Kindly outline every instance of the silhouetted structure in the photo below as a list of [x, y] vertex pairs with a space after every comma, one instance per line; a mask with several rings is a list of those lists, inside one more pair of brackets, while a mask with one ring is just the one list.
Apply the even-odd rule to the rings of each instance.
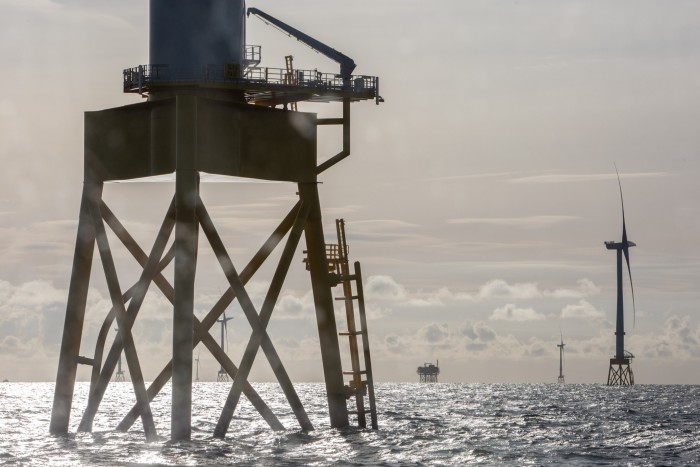
[[195, 358], [196, 368], [196, 375], [195, 382], [200, 382], [199, 373], [199, 366], [200, 358], [199, 353], [196, 359]]
[[617, 173], [621, 201], [623, 226], [621, 242], [607, 241], [605, 245], [607, 249], [616, 251], [617, 278], [617, 297], [616, 320], [616, 347], [615, 356], [610, 359], [610, 363], [607, 384], [625, 386], [634, 384], [634, 377], [632, 369], [630, 365], [633, 355], [624, 349], [624, 338], [625, 334], [624, 327], [623, 282], [623, 269], [622, 260], [623, 254], [627, 265], [633, 302], [633, 310], [636, 316], [634, 301], [634, 292], [631, 273], [629, 257], [629, 248], [637, 245], [633, 242], [629, 241], [627, 237], [624, 208], [624, 203], [619, 173]]
[[[117, 366], [117, 370], [116, 372], [114, 381], [117, 382], [125, 382], [126, 380], [124, 371], [122, 369], [122, 355], [120, 352]], [[117, 329], [115, 329], [116, 332], [120, 331]]]
[[559, 348], [560, 363], [559, 368], [559, 375], [556, 382], [564, 384], [565, 380], [563, 372], [563, 362], [564, 348], [565, 344], [563, 342], [563, 335], [561, 335], [561, 343], [556, 346]]
[[436, 361], [435, 366], [431, 363], [424, 363], [424, 365], [417, 368], [417, 373], [419, 376], [419, 382], [424, 383], [438, 383], [438, 376], [440, 372], [439, 366], [439, 362]]
[[[221, 338], [220, 342], [222, 352], [226, 353], [225, 345], [227, 342], [227, 322], [233, 319], [233, 317], [227, 318], [224, 311], [222, 318], [216, 321], [221, 324]], [[227, 372], [222, 365], [219, 370], [217, 374], [217, 382], [229, 382], [229, 378]]]
[[[339, 332], [339, 336], [347, 336], [349, 347], [351, 370], [343, 373], [352, 376], [352, 380], [345, 387], [347, 394], [355, 397], [355, 410], [349, 413], [357, 415], [359, 427], [366, 427], [366, 414], [369, 413], [372, 428], [377, 429], [377, 417], [371, 361], [367, 327], [360, 261], [354, 262], [354, 270], [351, 274], [349, 263], [349, 248], [347, 242], [345, 230], [345, 221], [341, 219], [336, 219], [337, 244], [327, 244], [326, 249], [328, 261], [328, 268], [331, 273], [331, 283], [333, 287], [342, 284], [343, 295], [335, 299], [344, 303], [347, 331]], [[360, 326], [358, 330], [354, 303], [358, 306], [357, 313], [360, 320]], [[358, 337], [361, 339], [363, 358], [361, 363]], [[369, 410], [365, 407], [364, 399], [367, 395]], [[305, 262], [309, 268], [309, 259], [305, 258]], [[353, 281], [356, 286], [353, 293]]]
[[[286, 69], [260, 68], [260, 46], [245, 46], [245, 2], [241, 0], [150, 0], [150, 64], [124, 70], [124, 91], [148, 98], [146, 102], [86, 114], [84, 180], [76, 244], [49, 431], [60, 435], [68, 430], [78, 363], [92, 367], [88, 401], [78, 431], [89, 431], [123, 349], [137, 401], [116, 429], [126, 431], [140, 417], [147, 440], [157, 439], [150, 403], [172, 376], [171, 440], [187, 440], [191, 435], [193, 348], [201, 341], [234, 380], [213, 434], [224, 438], [241, 395], [245, 395], [273, 430], [285, 428], [247, 381], [258, 350], [262, 348], [302, 430], [314, 429], [266, 329], [301, 237], [305, 237], [314, 300], [331, 427], [349, 426], [347, 402], [360, 388], [347, 389], [344, 382], [332, 293], [333, 277], [328, 269], [318, 188], [319, 175], [350, 155], [350, 102], [369, 100], [380, 102], [377, 77], [351, 75], [355, 65], [350, 58], [258, 10], [249, 10], [339, 64], [341, 73], [322, 73], [315, 70], [294, 70], [294, 82], [285, 81]], [[221, 175], [292, 183], [299, 199], [245, 267], [237, 270], [199, 194], [200, 172]], [[109, 208], [102, 197], [104, 183], [175, 173], [175, 193], [149, 255], [145, 253]], [[147, 389], [131, 330], [152, 282], [173, 305], [173, 357]], [[94, 246], [97, 245], [112, 303], [97, 340], [94, 357], [79, 355]], [[200, 231], [210, 245], [230, 286], [201, 321], [194, 316], [194, 284]], [[236, 367], [208, 332], [233, 300], [237, 299], [253, 331], [241, 361]], [[143, 268], [138, 282], [125, 290], [119, 280], [105, 223]], [[285, 243], [261, 309], [257, 310], [244, 286], [286, 237]], [[317, 129], [328, 125], [342, 128], [342, 151], [319, 163], [317, 155]], [[313, 113], [289, 111], [291, 104], [301, 101], [342, 103], [342, 116], [335, 118], [319, 118]], [[116, 318], [119, 333], [103, 362], [106, 331]], [[174, 259], [174, 284], [161, 273]], [[173, 246], [165, 250], [174, 231]]]

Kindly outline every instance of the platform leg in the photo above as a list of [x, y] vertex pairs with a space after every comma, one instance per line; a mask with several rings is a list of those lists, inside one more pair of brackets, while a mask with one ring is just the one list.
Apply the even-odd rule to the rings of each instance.
[[318, 188], [316, 183], [299, 183], [299, 192], [302, 203], [308, 204], [310, 210], [305, 227], [306, 242], [319, 337], [323, 368], [327, 394], [331, 427], [340, 428], [348, 426], [349, 422], [338, 337], [328, 266], [328, 261], [326, 255]]
[[172, 405], [171, 414], [171, 441], [189, 440], [191, 436], [192, 385], [194, 306], [194, 287], [196, 264], [198, 225], [195, 210], [198, 197], [198, 174], [196, 170], [197, 118], [197, 97], [192, 95], [179, 95], [176, 99], [176, 215], [175, 238], [175, 271], [174, 288]]
[[69, 289], [55, 389], [54, 399], [49, 431], [53, 434], [64, 434], [68, 432], [69, 422], [77, 370], [77, 359], [79, 355], [87, 295], [95, 243], [95, 234], [90, 216], [90, 197], [101, 198], [103, 185], [101, 182], [85, 182], [83, 188], [72, 273]]

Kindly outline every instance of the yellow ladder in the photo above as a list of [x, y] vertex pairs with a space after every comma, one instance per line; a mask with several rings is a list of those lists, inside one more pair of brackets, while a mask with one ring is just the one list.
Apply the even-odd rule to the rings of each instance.
[[[353, 376], [347, 387], [348, 398], [355, 397], [356, 409], [348, 413], [356, 414], [358, 418], [358, 425], [363, 428], [367, 427], [366, 415], [368, 411], [371, 418], [371, 428], [378, 429], [373, 379], [367, 328], [360, 262], [354, 262], [354, 274], [350, 273], [348, 257], [348, 249], [345, 233], [345, 224], [343, 219], [336, 219], [336, 225], [338, 240], [337, 250], [331, 247], [334, 252], [335, 273], [333, 282], [333, 286], [342, 284], [343, 295], [335, 300], [343, 301], [345, 305], [347, 328], [347, 332], [340, 332], [339, 336], [348, 336], [350, 351], [351, 371], [344, 371], [343, 374]], [[358, 341], [358, 337], [361, 337], [364, 360], [364, 370], [361, 366]], [[357, 302], [360, 325], [359, 331], [356, 324], [354, 303]], [[365, 395], [369, 403], [369, 411], [365, 406]], [[355, 294], [353, 295], [353, 281], [355, 285]]]
[[[293, 57], [294, 56], [290, 55], [285, 56], [286, 69], [285, 80], [284, 78], [285, 84], [293, 85], [294, 84], [298, 84], [297, 80], [295, 76], [293, 65]], [[293, 111], [297, 111], [297, 103], [292, 101], [289, 105], [289, 109]]]

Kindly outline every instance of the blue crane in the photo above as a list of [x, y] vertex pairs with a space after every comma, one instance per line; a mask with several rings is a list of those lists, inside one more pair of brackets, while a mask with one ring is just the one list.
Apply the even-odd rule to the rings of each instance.
[[340, 64], [340, 75], [342, 79], [350, 79], [353, 71], [356, 67], [354, 60], [329, 46], [298, 30], [262, 11], [256, 8], [248, 8], [247, 13], [248, 17], [252, 14], [275, 26], [284, 32], [300, 41], [316, 51]]

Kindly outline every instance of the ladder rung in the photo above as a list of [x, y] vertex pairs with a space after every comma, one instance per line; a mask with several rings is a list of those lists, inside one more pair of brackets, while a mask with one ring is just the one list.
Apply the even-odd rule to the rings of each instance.
[[356, 375], [366, 374], [366, 371], [364, 370], [356, 372], [352, 371], [344, 371], [343, 374], [346, 375]]
[[335, 297], [335, 300], [342, 301], [350, 301], [355, 300], [359, 298], [358, 296], [351, 296], [347, 297]]
[[339, 332], [339, 335], [342, 336], [353, 336], [364, 335], [365, 333], [365, 331], [357, 331], [351, 332], [347, 331], [349, 332]]
[[366, 414], [368, 412], [365, 408], [365, 410], [358, 411], [356, 410], [352, 411], [348, 411], [348, 414], [354, 415], [361, 414]]
[[353, 274], [349, 275], [340, 275], [338, 278], [339, 281], [344, 281], [342, 282], [348, 281], [357, 280], [357, 276], [356, 274]]

